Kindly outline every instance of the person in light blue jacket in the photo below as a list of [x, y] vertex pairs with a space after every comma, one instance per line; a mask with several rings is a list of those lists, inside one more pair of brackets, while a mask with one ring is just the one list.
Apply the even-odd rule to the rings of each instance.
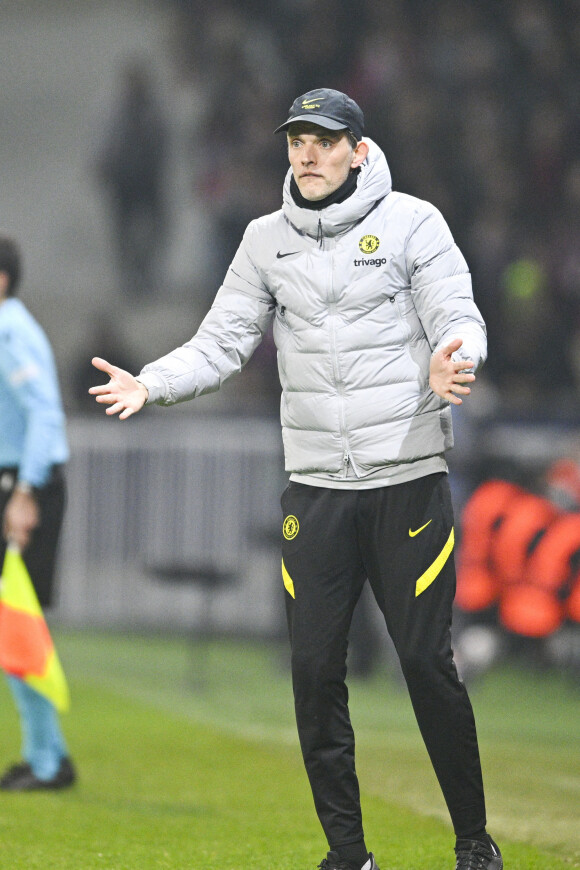
[[[64, 467], [69, 455], [65, 421], [54, 358], [47, 336], [16, 294], [20, 283], [22, 258], [19, 246], [11, 237], [0, 236], [0, 567], [3, 563], [7, 544], [15, 544], [22, 554], [41, 606], [49, 607], [53, 600], [56, 555], [65, 506]], [[0, 788], [9, 791], [27, 791], [63, 788], [72, 785], [76, 778], [75, 768], [69, 756], [56, 709], [50, 701], [22, 680], [12, 675], [6, 675], [20, 714], [22, 733], [22, 761], [10, 766], [0, 779]]]
[[396, 649], [418, 723], [451, 818], [455, 834], [456, 870], [503, 870], [503, 856], [487, 832], [483, 782], [473, 710], [454, 663], [450, 629], [455, 588], [454, 525], [445, 454], [453, 444], [451, 406], [466, 399], [487, 352], [486, 327], [473, 298], [469, 269], [441, 213], [431, 203], [393, 190], [387, 160], [379, 146], [365, 135], [362, 109], [345, 94], [321, 87], [298, 97], [277, 132], [285, 132], [290, 166], [284, 183], [281, 209], [250, 223], [211, 308], [192, 339], [133, 376], [99, 357], [93, 365], [110, 376], [110, 381], [89, 391], [124, 420], [149, 403], [168, 405], [217, 390], [226, 379], [243, 368], [273, 321], [282, 393], [281, 418], [288, 486], [282, 496], [282, 571], [291, 648], [295, 710], [301, 747], [317, 813], [330, 848], [320, 870], [379, 870], [374, 855], [366, 850], [346, 680], [348, 630], [363, 586], [368, 579]]

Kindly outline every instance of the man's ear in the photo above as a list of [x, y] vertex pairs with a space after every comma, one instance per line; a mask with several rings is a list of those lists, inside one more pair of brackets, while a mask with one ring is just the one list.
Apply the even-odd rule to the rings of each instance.
[[359, 141], [353, 155], [353, 158], [350, 169], [354, 169], [360, 166], [364, 161], [368, 155], [369, 147], [367, 143], [363, 141]]
[[0, 301], [6, 296], [9, 283], [9, 276], [7, 272], [3, 270], [0, 270]]

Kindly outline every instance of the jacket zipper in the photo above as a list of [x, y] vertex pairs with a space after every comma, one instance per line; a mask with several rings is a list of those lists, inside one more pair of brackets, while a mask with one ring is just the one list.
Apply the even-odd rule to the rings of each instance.
[[332, 279], [334, 262], [334, 251], [332, 251], [330, 261], [330, 284], [328, 298], [329, 303], [330, 329], [331, 360], [339, 404], [340, 429], [343, 446], [343, 477], [347, 478], [351, 460], [348, 450], [348, 442], [344, 411], [343, 382], [339, 367], [336, 346], [336, 329], [335, 325], [336, 317], [336, 301], [334, 298], [334, 288]]

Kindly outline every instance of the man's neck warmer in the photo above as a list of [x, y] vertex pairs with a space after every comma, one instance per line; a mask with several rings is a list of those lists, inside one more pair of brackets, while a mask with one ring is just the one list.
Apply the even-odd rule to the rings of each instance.
[[360, 172], [360, 166], [355, 169], [350, 171], [345, 182], [328, 196], [322, 200], [312, 201], [303, 197], [293, 176], [290, 181], [290, 190], [293, 200], [299, 207], [311, 210], [320, 210], [325, 208], [330, 205], [343, 202], [356, 190], [357, 184], [357, 179]]

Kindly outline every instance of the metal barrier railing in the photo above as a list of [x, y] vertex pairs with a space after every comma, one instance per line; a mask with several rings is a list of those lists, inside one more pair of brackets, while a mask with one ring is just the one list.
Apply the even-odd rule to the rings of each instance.
[[[265, 631], [275, 628], [279, 618], [278, 607], [279, 555], [272, 543], [281, 520], [279, 498], [285, 484], [279, 424], [276, 420], [187, 417], [167, 411], [167, 417], [132, 421], [73, 419], [69, 421], [71, 456], [67, 471], [68, 504], [60, 552], [60, 589], [55, 616], [68, 623], [173, 627], [190, 627], [197, 614], [202, 618], [202, 594], [193, 578], [209, 571], [236, 578], [215, 591], [221, 599], [213, 614], [219, 628]], [[191, 569], [192, 581], [170, 587], [157, 581], [166, 565], [168, 573]]]

